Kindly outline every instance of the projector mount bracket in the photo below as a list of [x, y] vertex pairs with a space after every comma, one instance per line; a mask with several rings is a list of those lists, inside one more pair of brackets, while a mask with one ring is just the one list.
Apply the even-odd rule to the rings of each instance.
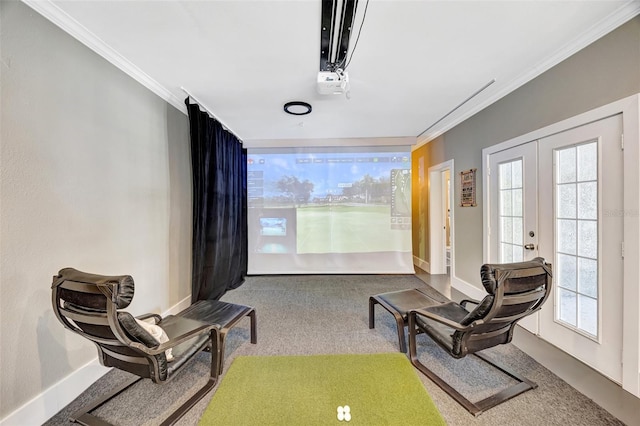
[[345, 68], [350, 37], [352, 30], [352, 26], [357, 6], [358, 0], [322, 0], [321, 34], [320, 59], [320, 72], [337, 72]]

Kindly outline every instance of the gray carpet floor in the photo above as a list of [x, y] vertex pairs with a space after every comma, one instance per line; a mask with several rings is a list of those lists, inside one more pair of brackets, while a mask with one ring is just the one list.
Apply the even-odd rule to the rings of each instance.
[[[225, 372], [236, 357], [242, 355], [295, 355], [398, 352], [397, 334], [393, 317], [378, 305], [375, 309], [376, 329], [368, 329], [368, 298], [372, 295], [389, 291], [418, 288], [444, 301], [444, 297], [413, 275], [313, 275], [309, 276], [249, 276], [243, 286], [226, 294], [221, 300], [255, 306], [258, 323], [258, 344], [249, 343], [249, 319], [244, 319], [227, 334]], [[623, 425], [621, 422], [514, 346], [509, 344], [484, 352], [537, 383], [539, 387], [474, 417], [421, 373], [416, 372], [449, 425], [536, 425]], [[171, 409], [178, 406], [207, 381], [210, 355], [203, 353], [171, 382], [157, 386], [146, 379], [93, 413], [113, 423], [123, 425], [157, 425]], [[509, 385], [509, 381], [471, 357], [455, 360], [448, 356], [425, 336], [418, 336], [420, 359], [471, 400], [479, 400], [490, 391]], [[106, 390], [125, 380], [127, 374], [113, 370], [102, 377], [75, 400], [48, 421], [44, 425], [68, 424], [69, 415]], [[179, 421], [178, 425], [196, 425], [214, 393], [216, 388]], [[251, 398], [251, 389], [247, 389], [242, 397]], [[131, 312], [137, 316], [143, 312]], [[392, 418], [387, 424], [394, 425]]]

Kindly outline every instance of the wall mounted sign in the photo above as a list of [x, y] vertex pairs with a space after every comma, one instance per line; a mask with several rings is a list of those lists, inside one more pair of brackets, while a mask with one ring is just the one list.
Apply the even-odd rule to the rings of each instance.
[[461, 207], [476, 207], [476, 168], [461, 172], [460, 171], [461, 183]]

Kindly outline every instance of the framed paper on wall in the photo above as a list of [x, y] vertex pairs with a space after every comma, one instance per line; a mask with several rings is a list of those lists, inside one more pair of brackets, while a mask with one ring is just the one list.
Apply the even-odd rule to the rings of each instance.
[[465, 171], [460, 172], [461, 182], [461, 201], [460, 203], [461, 207], [476, 207], [476, 168]]

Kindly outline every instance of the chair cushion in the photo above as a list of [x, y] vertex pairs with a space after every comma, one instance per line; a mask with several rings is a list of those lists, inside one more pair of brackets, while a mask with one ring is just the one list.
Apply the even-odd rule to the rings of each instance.
[[491, 295], [495, 295], [498, 283], [495, 276], [496, 270], [500, 270], [505, 271], [509, 270], [524, 269], [543, 266], [545, 267], [544, 259], [540, 257], [536, 257], [530, 261], [504, 264], [484, 264], [481, 268], [481, 275], [482, 283], [486, 291]]
[[[458, 323], [470, 313], [463, 307], [457, 303], [453, 302], [448, 302], [437, 305], [425, 308], [424, 310]], [[417, 318], [423, 318], [428, 321], [432, 321], [427, 318], [418, 316]]]
[[[417, 315], [416, 320], [417, 324], [435, 341], [455, 358], [460, 358], [464, 356], [462, 352], [462, 345], [463, 333], [448, 326], [428, 318]], [[491, 308], [494, 297], [488, 294], [473, 311], [469, 312], [459, 304], [454, 302], [450, 302], [427, 308], [425, 310], [458, 323], [464, 327], [479, 319], [483, 318]]]
[[484, 318], [491, 309], [493, 304], [494, 299], [494, 295], [487, 295], [476, 307], [476, 308], [467, 314], [464, 318], [460, 320], [460, 324], [464, 326], [470, 325], [474, 321]]
[[[111, 298], [118, 309], [126, 308], [130, 304], [134, 294], [134, 282], [132, 277], [128, 275], [113, 276], [109, 276], [86, 273], [72, 268], [64, 268], [59, 271], [58, 276], [54, 281], [54, 285], [66, 281], [72, 281], [94, 285], [110, 283], [117, 283], [118, 293]], [[101, 294], [82, 293], [64, 289], [60, 289], [60, 297], [65, 301], [81, 307], [96, 309], [94, 310], [106, 311], [106, 303], [105, 296]]]
[[161, 343], [154, 337], [143, 327], [137, 321], [129, 312], [118, 312], [117, 315], [120, 324], [130, 338], [136, 342], [141, 343], [150, 348], [158, 347]]
[[[454, 356], [457, 356], [456, 352], [459, 352], [459, 342], [452, 339], [456, 330], [448, 326], [420, 315], [416, 315], [416, 322], [418, 326], [442, 347]], [[456, 302], [449, 302], [435, 306], [429, 307], [424, 310], [458, 323], [470, 313]]]
[[[452, 354], [454, 349], [452, 345], [451, 337], [455, 331], [453, 328], [433, 320], [428, 317], [422, 316], [419, 313], [416, 317], [416, 324], [437, 343], [448, 352]], [[423, 309], [434, 314], [448, 319], [455, 322], [460, 322], [469, 312], [457, 303], [453, 302], [449, 302]]]
[[[158, 340], [154, 338], [151, 334], [138, 324], [137, 320], [133, 316], [127, 312], [118, 312], [117, 315], [119, 323], [131, 339], [136, 342], [141, 343], [150, 348], [156, 348], [160, 344]], [[167, 359], [165, 353], [161, 353], [155, 356], [158, 362], [158, 367], [159, 375], [158, 380], [163, 381], [167, 378]], [[149, 369], [153, 372], [153, 367]]]
[[[160, 326], [155, 324], [155, 320], [152, 318], [145, 320], [136, 319], [137, 324], [147, 331], [149, 334], [161, 344], [166, 343], [169, 339], [165, 331]], [[173, 361], [172, 349], [170, 348], [165, 351], [165, 354], [168, 362]]]

